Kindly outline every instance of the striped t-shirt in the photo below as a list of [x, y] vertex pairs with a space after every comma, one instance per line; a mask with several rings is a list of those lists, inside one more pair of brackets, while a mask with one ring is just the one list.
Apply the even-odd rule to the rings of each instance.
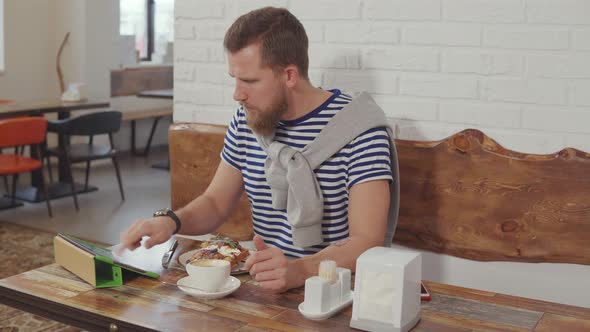
[[[322, 223], [323, 244], [304, 248], [293, 246], [291, 231], [292, 227], [287, 221], [287, 210], [276, 210], [272, 208], [271, 191], [266, 180], [264, 165], [267, 155], [258, 144], [252, 132], [246, 123], [246, 115], [243, 108], [239, 106], [228, 128], [221, 156], [223, 160], [242, 173], [246, 193], [251, 205], [254, 231], [267, 243], [282, 249], [286, 256], [299, 257], [314, 254], [334, 242], [348, 237], [348, 201], [350, 188], [356, 184], [368, 181], [384, 179], [393, 180], [390, 165], [390, 141], [385, 128], [375, 128], [364, 132], [313, 171], [321, 188], [324, 200], [324, 215]], [[301, 150], [312, 141], [335, 114], [351, 101], [351, 97], [336, 90], [330, 90], [334, 94], [321, 105], [311, 112], [297, 119], [288, 121], [279, 121], [274, 139], [297, 150]]]

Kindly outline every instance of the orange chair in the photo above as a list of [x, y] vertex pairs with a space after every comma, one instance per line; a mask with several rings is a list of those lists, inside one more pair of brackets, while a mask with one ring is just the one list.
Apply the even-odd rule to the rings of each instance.
[[[47, 119], [40, 117], [22, 117], [0, 120], [0, 149], [8, 147], [15, 147], [15, 154], [0, 154], [0, 176], [13, 175], [12, 190], [12, 203], [15, 204], [16, 187], [19, 174], [39, 170], [41, 174], [41, 183], [47, 206], [50, 218], [53, 215], [48, 197], [47, 188], [43, 175], [41, 154], [47, 131]], [[31, 149], [36, 149], [39, 159], [30, 158], [18, 153], [19, 146], [22, 152], [27, 145], [31, 145]]]

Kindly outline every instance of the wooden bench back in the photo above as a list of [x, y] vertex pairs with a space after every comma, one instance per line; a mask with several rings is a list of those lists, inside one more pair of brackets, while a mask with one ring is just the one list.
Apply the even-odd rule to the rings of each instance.
[[482, 261], [501, 260], [590, 264], [590, 155], [581, 151], [567, 148], [555, 154], [543, 155], [517, 153], [504, 148], [478, 130], [465, 130], [446, 139], [435, 142], [422, 142], [397, 140], [396, 145], [400, 159], [401, 198], [400, 217], [394, 241], [407, 246]]
[[[466, 130], [441, 141], [429, 142], [397, 140], [401, 182], [400, 213], [397, 231], [393, 242], [411, 247], [482, 261], [499, 260], [590, 264], [590, 154], [568, 148], [551, 155], [522, 154], [507, 150], [478, 130]], [[200, 124], [176, 124], [171, 127], [169, 138], [170, 146], [172, 193], [172, 207], [177, 208], [183, 206], [205, 190], [219, 162], [226, 127]], [[220, 232], [241, 239], [251, 238], [253, 234], [249, 204], [243, 196], [240, 204], [230, 222], [221, 227]]]
[[[221, 159], [220, 155], [223, 145], [226, 127], [211, 125], [191, 123], [179, 123], [171, 125], [169, 132], [169, 143], [171, 190], [171, 205], [173, 209], [182, 207], [204, 192], [213, 177]], [[231, 237], [237, 240], [252, 240], [253, 234], [250, 207], [245, 194], [243, 194], [235, 211], [232, 216], [217, 232]]]
[[142, 67], [137, 67], [111, 71], [111, 97], [115, 97], [137, 95], [139, 92], [149, 90], [156, 90], [173, 89], [173, 66], [144, 66]]

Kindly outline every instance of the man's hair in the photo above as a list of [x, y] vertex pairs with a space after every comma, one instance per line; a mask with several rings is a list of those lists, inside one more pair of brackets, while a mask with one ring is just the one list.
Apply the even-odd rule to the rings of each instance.
[[254, 10], [239, 17], [231, 26], [226, 33], [224, 40], [224, 46], [227, 51], [234, 53], [254, 43], [260, 42], [261, 48], [261, 63], [270, 67], [274, 70], [278, 70], [292, 64], [297, 67], [301, 76], [307, 80], [309, 63], [308, 56], [308, 39], [304, 28], [300, 21], [285, 8], [266, 7]]

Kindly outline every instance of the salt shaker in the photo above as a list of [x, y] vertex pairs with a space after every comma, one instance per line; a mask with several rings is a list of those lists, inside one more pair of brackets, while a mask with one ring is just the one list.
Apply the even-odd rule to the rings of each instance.
[[323, 320], [332, 316], [352, 303], [353, 297], [353, 293], [351, 290], [351, 270], [337, 267], [335, 261], [322, 261], [320, 264], [319, 275], [308, 278], [305, 283], [305, 290], [304, 301], [299, 306], [299, 310], [305, 318], [313, 320]]

